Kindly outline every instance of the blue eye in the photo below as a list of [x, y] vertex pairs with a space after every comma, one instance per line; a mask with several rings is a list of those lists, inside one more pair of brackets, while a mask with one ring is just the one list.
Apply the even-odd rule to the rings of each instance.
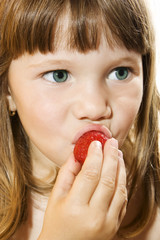
[[127, 78], [129, 74], [129, 69], [126, 67], [119, 67], [117, 68], [110, 73], [108, 77], [109, 79], [114, 80], [123, 80], [127, 79]]
[[51, 82], [55, 82], [60, 83], [65, 82], [68, 78], [68, 72], [65, 70], [54, 70], [56, 71], [52, 71], [45, 74], [43, 76], [45, 79]]

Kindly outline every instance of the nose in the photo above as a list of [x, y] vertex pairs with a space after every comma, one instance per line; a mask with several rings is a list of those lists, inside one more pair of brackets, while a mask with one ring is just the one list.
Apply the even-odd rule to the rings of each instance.
[[86, 87], [81, 91], [77, 94], [73, 109], [74, 115], [75, 115], [77, 119], [86, 119], [94, 121], [97, 121], [110, 118], [112, 114], [111, 107], [109, 104], [109, 101], [107, 93], [104, 88], [101, 88], [97, 86], [94, 86], [90, 87]]

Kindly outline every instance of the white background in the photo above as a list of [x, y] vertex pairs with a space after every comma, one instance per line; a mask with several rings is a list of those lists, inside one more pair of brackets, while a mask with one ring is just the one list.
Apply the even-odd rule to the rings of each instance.
[[156, 49], [157, 47], [156, 52], [156, 77], [157, 85], [160, 93], [160, 0], [146, 0], [144, 1], [148, 1], [149, 6], [151, 14], [152, 14], [152, 20], [154, 24], [155, 31], [156, 37]]

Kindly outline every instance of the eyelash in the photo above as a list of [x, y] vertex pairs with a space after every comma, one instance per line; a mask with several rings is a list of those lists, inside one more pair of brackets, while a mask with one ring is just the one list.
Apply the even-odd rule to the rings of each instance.
[[[64, 83], [68, 80], [70, 73], [65, 69], [56, 69], [58, 70], [49, 71], [42, 74], [42, 77], [46, 80], [52, 83], [58, 83], [56, 84]], [[112, 76], [111, 80], [120, 81], [122, 81], [127, 80], [130, 75], [130, 74], [134, 73], [134, 69], [130, 67], [120, 66], [118, 67], [117, 67], [110, 71], [111, 72], [107, 75], [107, 79], [110, 79], [109, 76]], [[127, 76], [123, 79], [124, 78], [120, 79], [115, 79], [117, 76], [114, 78], [113, 79], [113, 75], [117, 75], [116, 74], [115, 72], [119, 70], [127, 70]], [[62, 72], [65, 73], [66, 77], [66, 78], [63, 79], [62, 77], [64, 76], [60, 75], [59, 77], [61, 77], [62, 79], [61, 80], [63, 81], [55, 81], [57, 80], [53, 78], [56, 77], [58, 77], [58, 74], [61, 74]], [[47, 75], [51, 75], [52, 79], [46, 79], [45, 76]], [[56, 76], [53, 75], [55, 74]]]
[[[121, 66], [119, 67], [117, 67], [110, 71], [110, 72], [107, 77], [109, 79], [119, 81], [123, 81], [128, 79], [130, 75], [130, 74], [134, 73], [134, 72], [133, 68], [129, 67]], [[122, 75], [120, 74], [122, 76], [119, 76], [119, 79], [115, 79], [118, 78], [117, 73], [117, 72], [121, 70], [123, 71], [127, 71], [127, 74], [124, 78], [122, 77], [123, 73], [122, 71]], [[111, 75], [111, 79], [110, 77]]]
[[[67, 81], [69, 76], [69, 72], [67, 70], [63, 69], [58, 69], [56, 70], [47, 72], [42, 75], [42, 77], [46, 80], [50, 82], [57, 83], [62, 83]], [[45, 76], [48, 75], [50, 77], [52, 77], [52, 79], [46, 79]], [[58, 81], [58, 76], [59, 78], [60, 81]], [[57, 82], [56, 80], [57, 77]]]

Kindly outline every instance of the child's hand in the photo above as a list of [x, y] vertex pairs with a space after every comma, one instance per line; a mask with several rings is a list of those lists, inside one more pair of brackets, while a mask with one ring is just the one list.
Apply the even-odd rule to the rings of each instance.
[[38, 240], [93, 240], [109, 240], [113, 238], [116, 233], [125, 214], [126, 210], [127, 195], [126, 186], [126, 174], [121, 152], [117, 149], [117, 142], [113, 139], [111, 139], [106, 142], [103, 155], [100, 145], [96, 144], [98, 142], [92, 142], [89, 148], [88, 155], [80, 172], [80, 164], [77, 162], [75, 163], [72, 156], [60, 170], [56, 183], [50, 197], [44, 219], [43, 229]]

